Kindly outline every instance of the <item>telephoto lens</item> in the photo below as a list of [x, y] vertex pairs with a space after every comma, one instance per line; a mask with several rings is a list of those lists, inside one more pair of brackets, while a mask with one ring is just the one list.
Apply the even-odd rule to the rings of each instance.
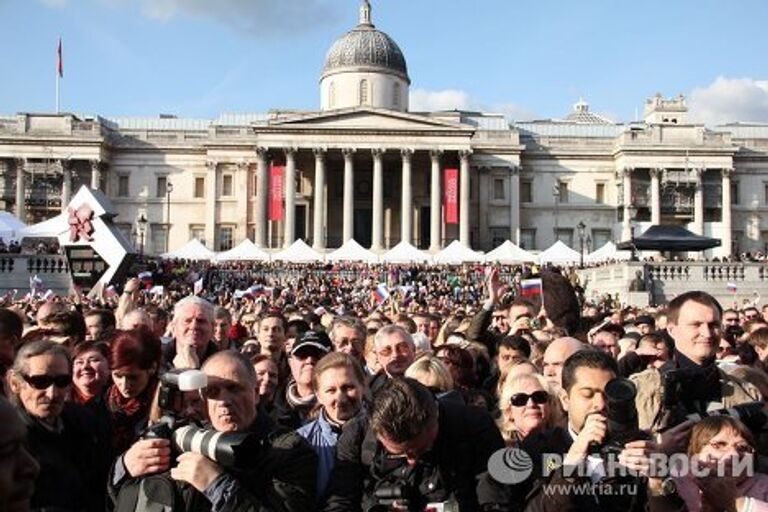
[[250, 433], [220, 432], [210, 429], [203, 429], [193, 425], [185, 425], [175, 430], [173, 436], [175, 448], [180, 452], [190, 452], [199, 453], [225, 467], [232, 467], [241, 468], [256, 455], [260, 445], [257, 436]]

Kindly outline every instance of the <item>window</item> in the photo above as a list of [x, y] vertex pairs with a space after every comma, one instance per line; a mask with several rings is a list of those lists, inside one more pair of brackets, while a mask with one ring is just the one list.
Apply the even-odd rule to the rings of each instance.
[[573, 247], [573, 228], [559, 228], [556, 233], [556, 239], [561, 241], [569, 247]]
[[520, 181], [520, 203], [529, 203], [533, 202], [532, 193], [532, 181]]
[[156, 198], [164, 198], [167, 192], [167, 176], [158, 176], [156, 182]]
[[393, 92], [393, 105], [394, 107], [398, 107], [400, 106], [401, 98], [401, 88], [399, 83], [395, 83], [394, 85]]
[[129, 197], [129, 175], [119, 175], [118, 178], [118, 186], [117, 197]]
[[219, 251], [223, 251], [230, 250], [233, 246], [233, 240], [234, 228], [230, 226], [221, 227], [219, 231]]
[[229, 174], [222, 175], [222, 196], [233, 196], [233, 176]]
[[764, 183], [764, 203], [767, 204], [768, 204], [768, 183]]
[[739, 186], [739, 182], [737, 181], [731, 181], [731, 204], [734, 205], [739, 205], [740, 203]]
[[205, 177], [195, 177], [194, 196], [196, 198], [205, 198]]
[[133, 227], [130, 223], [116, 223], [115, 226], [121, 234], [125, 239], [125, 240], [135, 244], [132, 233]]
[[598, 204], [605, 204], [605, 183], [597, 183], [596, 185], [595, 198], [595, 203]]
[[189, 239], [196, 239], [206, 246], [205, 233], [205, 225], [190, 225], [189, 230]]
[[607, 242], [611, 241], [612, 234], [610, 229], [592, 229], [591, 238], [591, 246], [587, 243], [587, 250], [591, 251], [596, 250], [604, 246]]
[[493, 195], [494, 200], [505, 200], [504, 182], [504, 178], [494, 178]]
[[360, 102], [359, 100], [360, 105], [367, 105], [369, 100], [368, 81], [364, 79], [360, 81], [359, 88], [359, 96]]
[[558, 202], [563, 203], [569, 203], [569, 186], [568, 182], [561, 181], [557, 183], [558, 189]]
[[520, 230], [520, 244], [521, 248], [528, 250], [534, 250], [536, 247], [536, 228], [525, 228]]
[[168, 251], [168, 225], [164, 224], [156, 224], [154, 223], [150, 225], [151, 247], [152, 251], [157, 254]]

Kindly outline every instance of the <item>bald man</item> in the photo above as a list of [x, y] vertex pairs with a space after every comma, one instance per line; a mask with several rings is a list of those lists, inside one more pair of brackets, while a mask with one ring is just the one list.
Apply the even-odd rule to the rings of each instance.
[[563, 365], [566, 359], [576, 352], [585, 349], [587, 346], [577, 339], [572, 337], [561, 337], [552, 341], [547, 348], [544, 354], [543, 361], [543, 376], [557, 389], [561, 389], [561, 377]]

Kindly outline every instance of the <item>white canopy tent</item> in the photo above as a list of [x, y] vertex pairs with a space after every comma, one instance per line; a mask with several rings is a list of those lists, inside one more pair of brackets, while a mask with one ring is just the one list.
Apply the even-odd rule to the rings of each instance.
[[181, 247], [171, 252], [161, 254], [160, 257], [164, 259], [177, 259], [200, 260], [211, 260], [215, 259], [216, 253], [207, 248], [197, 239], [192, 239]]
[[239, 244], [235, 247], [227, 251], [217, 253], [214, 260], [218, 262], [229, 261], [267, 261], [270, 259], [270, 255], [256, 246], [251, 240], [246, 238]]
[[631, 253], [627, 251], [619, 251], [613, 242], [610, 241], [598, 249], [587, 255], [586, 255], [584, 259], [586, 263], [597, 263], [612, 260], [629, 260], [631, 256]]
[[18, 239], [31, 238], [57, 237], [62, 233], [68, 230], [68, 213], [61, 213], [61, 214], [36, 224], [27, 226], [18, 230], [17, 235]]
[[484, 255], [480, 252], [476, 252], [467, 247], [458, 240], [455, 240], [432, 257], [432, 263], [437, 264], [460, 264], [468, 262], [480, 262], [484, 261]]
[[535, 255], [521, 248], [509, 240], [506, 240], [505, 242], [485, 255], [484, 261], [490, 263], [510, 264], [527, 263], [535, 263], [539, 260]]
[[375, 253], [363, 247], [353, 239], [350, 239], [339, 248], [335, 250], [326, 256], [326, 260], [331, 262], [354, 261], [358, 261], [368, 263], [377, 263], [379, 258]]
[[26, 226], [22, 221], [9, 212], [4, 211], [0, 211], [0, 237], [6, 242], [17, 239], [17, 233]]
[[579, 253], [566, 245], [561, 241], [559, 240], [539, 255], [539, 260], [541, 264], [551, 263], [557, 265], [570, 265], [579, 264], [581, 258]]
[[382, 255], [380, 259], [382, 263], [417, 263], [430, 262], [432, 258], [429, 254], [419, 250], [409, 243], [405, 241], [399, 243], [394, 247]]
[[313, 249], [301, 239], [297, 239], [291, 246], [279, 252], [272, 255], [272, 260], [283, 261], [293, 263], [306, 263], [323, 261], [323, 255]]

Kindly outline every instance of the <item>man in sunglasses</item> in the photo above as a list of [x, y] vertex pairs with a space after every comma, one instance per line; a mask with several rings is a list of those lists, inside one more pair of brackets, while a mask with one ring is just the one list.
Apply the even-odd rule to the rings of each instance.
[[16, 356], [9, 378], [9, 382], [14, 402], [28, 429], [29, 451], [37, 460], [40, 466], [40, 473], [31, 503], [32, 508], [46, 508], [66, 510], [102, 511], [106, 493], [106, 479], [109, 463], [109, 449], [105, 439], [92, 427], [98, 423], [85, 409], [74, 403], [66, 401], [72, 382], [72, 363], [70, 354], [66, 348], [50, 341], [40, 340], [23, 345]]

